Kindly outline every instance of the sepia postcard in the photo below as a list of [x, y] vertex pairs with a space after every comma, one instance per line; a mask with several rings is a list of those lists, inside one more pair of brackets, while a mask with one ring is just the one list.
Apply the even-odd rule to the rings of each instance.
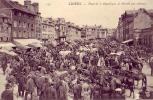
[[0, 100], [148, 100], [153, 100], [153, 0], [0, 0]]

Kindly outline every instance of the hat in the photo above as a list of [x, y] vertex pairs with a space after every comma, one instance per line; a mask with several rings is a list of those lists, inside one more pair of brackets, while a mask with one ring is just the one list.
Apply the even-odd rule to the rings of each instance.
[[6, 90], [7, 89], [11, 88], [11, 86], [8, 82], [5, 86]]
[[38, 68], [41, 68], [41, 66], [38, 66]]

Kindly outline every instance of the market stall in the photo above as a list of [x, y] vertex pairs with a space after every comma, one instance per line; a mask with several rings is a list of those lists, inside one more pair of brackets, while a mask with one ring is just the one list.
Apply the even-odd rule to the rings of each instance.
[[12, 48], [17, 46], [12, 43], [8, 42], [2, 42], [0, 44], [0, 48], [2, 49], [11, 50], [14, 49]]

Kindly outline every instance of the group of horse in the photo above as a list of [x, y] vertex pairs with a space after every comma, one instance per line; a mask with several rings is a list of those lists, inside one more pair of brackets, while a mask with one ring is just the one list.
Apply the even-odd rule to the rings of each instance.
[[[80, 59], [80, 55], [78, 54], [76, 54], [80, 51], [76, 49], [72, 52], [67, 55], [66, 55], [64, 59], [72, 60], [77, 64], [81, 65], [81, 67], [77, 67], [77, 72], [81, 74], [84, 78], [81, 80], [88, 81], [93, 84], [100, 86], [100, 90], [99, 93], [103, 93], [103, 94], [107, 93], [111, 95], [115, 93], [118, 89], [122, 90], [118, 93], [123, 94], [124, 94], [126, 88], [130, 90], [130, 96], [132, 92], [134, 95], [134, 89], [138, 84], [140, 80], [142, 84], [142, 87], [146, 87], [147, 86], [147, 82], [146, 75], [143, 73], [142, 72], [143, 64], [138, 61], [133, 61], [136, 59], [130, 59], [133, 57], [129, 57], [130, 61], [127, 62], [132, 63], [132, 67], [133, 66], [131, 70], [122, 70], [119, 64], [114, 65], [114, 63], [108, 65], [106, 59], [107, 61], [107, 57], [111, 56], [107, 54], [109, 53], [105, 52], [110, 50], [106, 50], [106, 51], [99, 48], [98, 51], [94, 52], [86, 51], [84, 51], [83, 50], [84, 54], [81, 59], [82, 61], [81, 63]], [[97, 64], [99, 60], [99, 55], [103, 56], [105, 61], [105, 67], [102, 66], [97, 66]], [[124, 56], [123, 58], [120, 56], [121, 59], [124, 60]], [[123, 62], [121, 61], [117, 62], [119, 63]], [[80, 53], [82, 53], [81, 51]], [[100, 68], [102, 67], [102, 69]]]
[[[99, 93], [105, 94], [109, 94], [110, 97], [116, 93], [122, 95], [124, 94], [126, 89], [129, 89], [130, 91], [130, 97], [133, 92], [133, 97], [134, 95], [134, 89], [138, 86], [140, 81], [142, 82], [141, 87], [147, 87], [147, 79], [145, 74], [143, 73], [142, 72], [143, 64], [139, 62], [140, 63], [136, 63], [132, 70], [123, 70], [118, 68], [112, 67], [106, 67], [103, 69], [99, 69], [99, 66], [94, 66], [94, 68], [90, 69], [91, 68], [84, 69], [80, 69], [77, 71], [86, 77], [88, 77], [87, 79], [92, 83], [90, 84], [95, 84], [99, 86], [100, 87], [99, 91], [100, 89]], [[140, 65], [139, 67], [137, 66]]]

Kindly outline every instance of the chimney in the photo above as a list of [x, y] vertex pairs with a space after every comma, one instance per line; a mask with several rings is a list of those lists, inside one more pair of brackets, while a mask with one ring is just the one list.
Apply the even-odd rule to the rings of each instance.
[[24, 6], [28, 7], [31, 6], [31, 0], [25, 0], [24, 2]]
[[17, 1], [12, 1], [16, 4], [19, 4], [19, 2]]
[[39, 4], [37, 3], [33, 3], [32, 5], [34, 9], [34, 10], [37, 14], [39, 11]]

